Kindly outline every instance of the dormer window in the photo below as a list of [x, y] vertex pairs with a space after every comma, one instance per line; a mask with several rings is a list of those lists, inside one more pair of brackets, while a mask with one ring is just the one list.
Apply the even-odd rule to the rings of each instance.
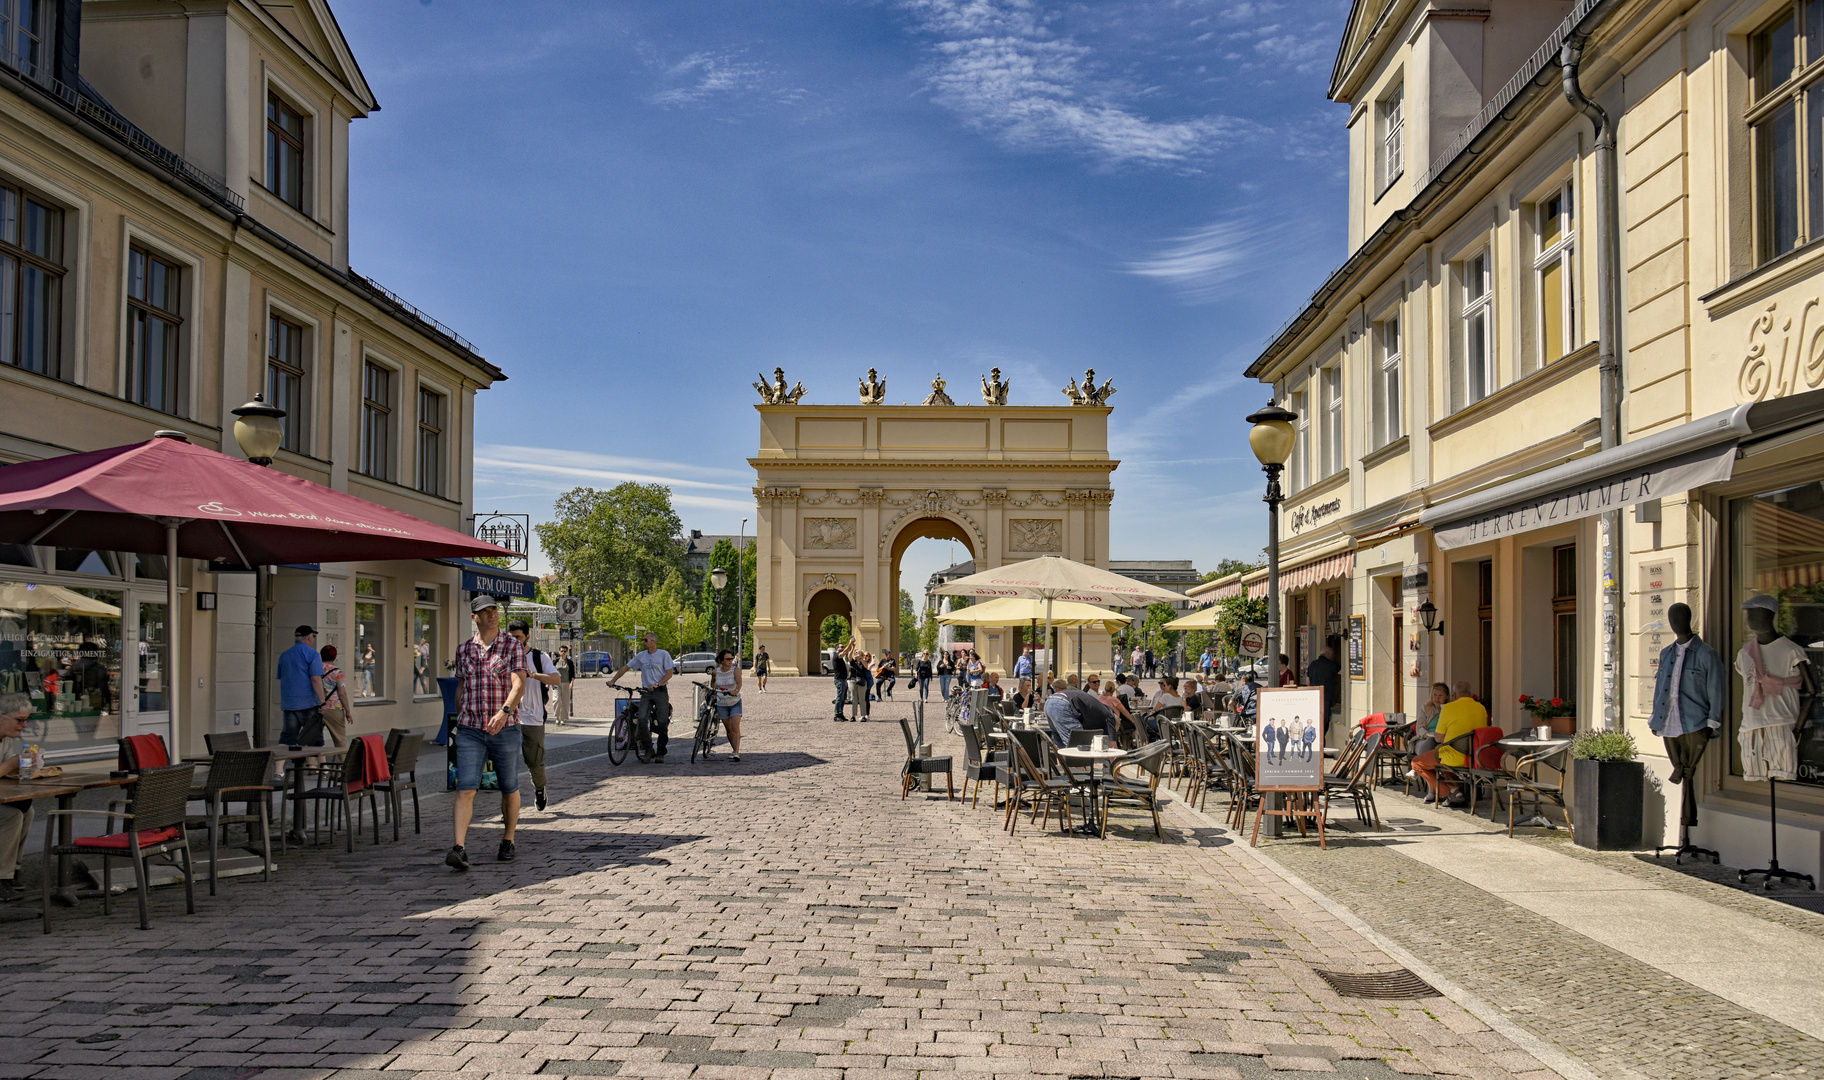
[[44, 0], [0, 0], [0, 56], [8, 66], [34, 77], [43, 76], [39, 65], [48, 58], [44, 46], [46, 27], [50, 5]]
[[1377, 107], [1377, 125], [1379, 136], [1379, 159], [1377, 163], [1377, 192], [1383, 192], [1403, 174], [1405, 161], [1404, 135], [1403, 84], [1395, 86]]
[[305, 117], [275, 92], [269, 92], [267, 132], [267, 188], [284, 202], [300, 211], [304, 210]]

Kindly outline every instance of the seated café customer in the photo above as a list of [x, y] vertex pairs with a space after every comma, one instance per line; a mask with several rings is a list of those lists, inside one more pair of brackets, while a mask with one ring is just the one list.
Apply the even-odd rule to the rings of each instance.
[[1184, 703], [1187, 715], [1195, 715], [1203, 710], [1206, 706], [1206, 700], [1199, 688], [1198, 680], [1188, 677], [1183, 681]]
[[[24, 895], [18, 886], [16, 876], [21, 856], [33, 818], [33, 802], [0, 805], [0, 903], [18, 901]], [[0, 694], [0, 777], [17, 775], [24, 743], [22, 737], [33, 708], [29, 696], [23, 693]]]
[[1033, 679], [1022, 677], [1019, 681], [1018, 686], [1012, 700], [1016, 709], [1023, 710], [1034, 707], [1034, 700], [1035, 696], [1032, 689]]
[[1169, 707], [1183, 707], [1185, 703], [1184, 699], [1179, 696], [1179, 682], [1177, 678], [1172, 676], [1167, 676], [1160, 680], [1160, 685], [1151, 702], [1151, 708], [1155, 711]]
[[1136, 675], [1129, 674], [1124, 676], [1116, 675], [1116, 692], [1122, 699], [1124, 703], [1131, 703], [1131, 699], [1138, 693], [1138, 679]]
[[1103, 688], [1097, 699], [1115, 715], [1117, 732], [1128, 731], [1138, 731], [1139, 725], [1111, 684], [1111, 686]]
[[984, 688], [991, 699], [1001, 699], [1006, 695], [1000, 684], [1000, 676], [999, 672], [989, 671], [985, 677]]
[[[1412, 729], [1409, 749], [1414, 758], [1431, 750], [1437, 746], [1436, 732], [1441, 708], [1451, 700], [1450, 686], [1443, 682], [1432, 683], [1430, 697], [1421, 711]], [[1416, 769], [1409, 769], [1407, 775], [1409, 779], [1416, 779], [1418, 775]]]
[[1466, 693], [1441, 707], [1436, 733], [1437, 744], [1435, 748], [1414, 758], [1413, 768], [1425, 781], [1431, 792], [1424, 802], [1436, 802], [1459, 808], [1468, 805], [1467, 793], [1458, 790], [1458, 785], [1442, 780], [1438, 774], [1439, 766], [1460, 767], [1467, 764], [1467, 756], [1446, 743], [1489, 724], [1487, 709]]
[[1059, 747], [1068, 745], [1071, 731], [1082, 729], [1114, 736], [1115, 715], [1095, 697], [1060, 680], [1053, 684], [1053, 693], [1046, 703], [1046, 715], [1051, 724], [1053, 740]]

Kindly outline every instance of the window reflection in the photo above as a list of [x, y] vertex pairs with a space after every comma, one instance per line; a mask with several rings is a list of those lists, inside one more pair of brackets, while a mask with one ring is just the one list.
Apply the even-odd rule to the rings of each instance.
[[96, 590], [0, 580], [0, 693], [27, 693], [34, 709], [25, 737], [53, 755], [109, 744], [121, 735], [119, 707], [122, 644], [121, 593], [115, 590]]

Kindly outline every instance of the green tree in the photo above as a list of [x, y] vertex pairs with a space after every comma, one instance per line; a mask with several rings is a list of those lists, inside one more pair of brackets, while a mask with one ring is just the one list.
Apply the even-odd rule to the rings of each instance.
[[1215, 569], [1205, 572], [1201, 577], [1201, 581], [1205, 583], [1213, 581], [1239, 571], [1244, 572], [1258, 568], [1263, 562], [1258, 561], [1252, 562], [1231, 558], [1224, 558], [1217, 565]]
[[535, 526], [540, 545], [550, 560], [556, 575], [570, 591], [591, 599], [599, 609], [611, 594], [646, 595], [666, 582], [670, 574], [683, 572], [682, 523], [672, 506], [670, 489], [663, 485], [626, 482], [606, 490], [586, 487], [572, 489], [555, 500], [554, 519]]
[[596, 625], [604, 632], [623, 639], [640, 631], [649, 630], [656, 634], [661, 647], [676, 654], [691, 650], [709, 635], [709, 621], [696, 607], [684, 586], [681, 574], [674, 570], [656, 587], [643, 591], [624, 586], [611, 591], [594, 611]]
[[845, 616], [835, 615], [826, 618], [822, 625], [820, 636], [822, 644], [826, 647], [838, 647], [850, 643], [852, 636], [849, 620]]
[[935, 654], [937, 648], [940, 625], [934, 617], [928, 616], [922, 620], [919, 629], [919, 646], [922, 651], [931, 654]]
[[1254, 600], [1242, 595], [1219, 601], [1214, 605], [1217, 609], [1215, 637], [1220, 656], [1239, 656], [1241, 628], [1242, 624], [1266, 626], [1268, 614], [1267, 599], [1263, 596]]
[[[975, 627], [960, 625], [953, 627], [953, 640], [962, 643], [973, 643]], [[964, 596], [949, 596], [951, 612], [957, 612], [973, 605], [973, 598]]]
[[1159, 602], [1148, 606], [1146, 617], [1140, 627], [1142, 639], [1149, 642], [1157, 658], [1169, 652], [1175, 647], [1181, 632], [1165, 629], [1163, 625], [1180, 617], [1180, 613], [1169, 603]]
[[911, 656], [918, 650], [920, 641], [918, 612], [911, 595], [908, 590], [903, 589], [899, 590], [899, 607], [897, 652], [902, 656]]

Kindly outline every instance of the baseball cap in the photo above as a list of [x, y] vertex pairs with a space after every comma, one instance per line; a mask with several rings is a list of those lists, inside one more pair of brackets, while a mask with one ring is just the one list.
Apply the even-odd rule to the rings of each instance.
[[297, 626], [294, 636], [298, 638], [302, 638], [314, 635], [316, 632], [312, 626], [306, 624]]
[[472, 599], [470, 605], [471, 613], [478, 613], [489, 608], [499, 608], [499, 602], [493, 597], [486, 594], [479, 594]]
[[1741, 606], [1742, 610], [1762, 609], [1778, 614], [1780, 605], [1778, 599], [1766, 594], [1760, 594], [1747, 599]]

